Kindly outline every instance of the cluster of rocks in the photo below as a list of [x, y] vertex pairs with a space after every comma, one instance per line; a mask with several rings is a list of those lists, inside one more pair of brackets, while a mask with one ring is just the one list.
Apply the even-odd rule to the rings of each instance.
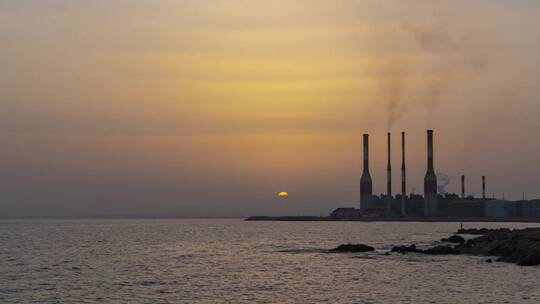
[[507, 228], [492, 229], [482, 228], [479, 229], [475, 228], [466, 229], [460, 228], [457, 233], [460, 234], [479, 235], [483, 235], [494, 232], [511, 232], [511, 230]]
[[500, 229], [494, 230], [490, 230], [482, 236], [467, 240], [464, 244], [461, 244], [455, 247], [461, 253], [466, 254], [492, 256], [498, 257], [497, 261], [515, 263], [521, 266], [533, 266], [540, 265], [540, 228], [529, 228], [520, 230], [504, 230]]
[[406, 246], [396, 246], [392, 248], [391, 252], [395, 252], [403, 254], [410, 253], [418, 253], [432, 255], [460, 254], [460, 252], [450, 246], [439, 245], [425, 250], [419, 249], [413, 244], [414, 245]]
[[445, 238], [441, 239], [441, 242], [453, 243], [460, 244], [464, 244], [466, 242], [464, 238], [462, 236], [456, 235], [454, 235], [448, 238]]
[[[408, 246], [394, 246], [390, 252], [395, 252], [403, 254], [414, 253], [433, 255], [465, 254], [474, 255], [493, 256], [498, 257], [497, 261], [514, 263], [523, 266], [531, 266], [540, 265], [540, 228], [530, 228], [518, 230], [500, 229], [484, 229], [460, 229], [457, 234], [463, 234], [482, 235], [480, 236], [466, 240], [461, 235], [454, 235], [448, 238], [440, 240], [444, 243], [452, 243], [457, 245], [440, 245], [426, 249], [418, 249], [415, 244]], [[334, 248], [329, 252], [349, 252], [354, 253], [375, 251], [373, 247], [362, 244], [346, 244]], [[489, 258], [486, 262], [493, 262]]]
[[346, 252], [353, 253], [368, 252], [375, 251], [375, 248], [364, 244], [344, 244], [346, 245], [341, 245], [331, 250], [329, 252], [333, 252], [348, 253]]

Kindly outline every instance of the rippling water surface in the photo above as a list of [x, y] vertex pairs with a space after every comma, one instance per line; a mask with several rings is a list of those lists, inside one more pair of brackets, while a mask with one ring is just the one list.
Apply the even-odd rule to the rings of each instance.
[[[383, 255], [392, 245], [416, 243], [427, 247], [435, 240], [448, 236], [459, 228], [457, 223], [371, 223], [349, 222], [246, 222], [239, 220], [6, 220], [0, 221], [0, 303], [540, 303], [540, 267], [523, 267], [502, 263], [485, 264], [485, 257], [455, 256]], [[347, 242], [365, 243], [378, 248], [374, 254], [327, 254], [325, 250]], [[526, 227], [534, 224], [486, 223], [469, 224], [465, 227]]]

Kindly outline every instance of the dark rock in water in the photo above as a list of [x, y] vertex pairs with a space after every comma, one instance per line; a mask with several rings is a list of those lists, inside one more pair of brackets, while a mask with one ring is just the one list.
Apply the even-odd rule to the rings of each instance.
[[514, 263], [523, 266], [531, 266], [540, 265], [540, 228], [527, 228], [529, 229], [517, 230], [499, 229], [491, 230], [486, 234], [469, 240], [464, 244], [456, 246], [457, 250], [465, 254], [493, 256], [499, 257], [496, 261]]
[[460, 254], [459, 250], [456, 249], [449, 246], [438, 246], [428, 249], [425, 250], [417, 249], [415, 244], [412, 245], [408, 246], [396, 246], [390, 251], [394, 252], [398, 252], [403, 254], [410, 253], [419, 253], [431, 255], [457, 254]]
[[437, 246], [432, 248], [424, 250], [423, 251], [424, 254], [433, 255], [441, 255], [456, 254], [460, 254], [460, 251], [456, 249], [449, 246]]
[[461, 244], [463, 247], [468, 248], [472, 248], [472, 245], [473, 247], [475, 241], [472, 239], [470, 239], [466, 241], [465, 244]]
[[460, 234], [482, 235], [484, 235], [493, 232], [509, 232], [511, 231], [507, 228], [491, 229], [484, 228], [478, 229], [477, 228], [465, 229], [461, 228], [463, 229], [459, 229], [457, 233]]
[[479, 229], [475, 228], [465, 229], [462, 228], [457, 231], [458, 234], [465, 234], [478, 235], [487, 234], [489, 231], [489, 229], [483, 228]]
[[417, 249], [415, 244], [413, 244], [409, 246], [396, 246], [392, 248], [391, 252], [397, 252], [402, 254], [411, 253], [420, 253], [423, 251], [419, 249]]
[[540, 265], [540, 254], [539, 252], [535, 252], [535, 253], [520, 258], [517, 263], [520, 266], [535, 266]]
[[458, 235], [454, 235], [448, 238], [445, 238], [441, 239], [441, 242], [447, 242], [451, 243], [464, 244], [466, 242], [464, 238]]
[[366, 252], [370, 252], [375, 250], [376, 249], [372, 247], [367, 245], [361, 244], [344, 244], [346, 245], [341, 245], [329, 251], [332, 252], [348, 253], [347, 252], [353, 253]]
[[390, 255], [390, 252], [385, 252], [384, 255], [386, 256]]
[[[493, 256], [497, 257], [496, 261], [514, 263], [521, 266], [533, 266], [540, 265], [540, 228], [529, 228], [520, 230], [498, 229], [460, 229], [459, 233], [468, 234], [476, 234], [480, 236], [465, 241], [461, 236], [455, 235], [441, 241], [456, 243], [455, 247], [447, 246], [436, 246], [425, 250], [419, 249], [414, 244], [409, 246], [394, 246], [390, 252], [397, 252], [402, 254], [411, 253], [417, 253], [431, 255], [466, 254], [492, 257]], [[348, 244], [337, 247], [329, 252], [350, 252], [352, 253], [374, 251], [373, 247], [361, 244]], [[493, 261], [490, 257], [485, 263], [492, 263]], [[386, 251], [385, 255], [391, 254]]]

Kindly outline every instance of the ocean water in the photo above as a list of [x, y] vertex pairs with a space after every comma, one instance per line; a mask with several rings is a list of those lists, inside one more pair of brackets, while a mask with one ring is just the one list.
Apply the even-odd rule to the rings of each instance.
[[[245, 222], [241, 220], [0, 220], [0, 303], [439, 303], [540, 303], [540, 267], [524, 267], [503, 263], [485, 263], [486, 257], [458, 256], [382, 255], [394, 245], [415, 243], [421, 246], [431, 246], [435, 240], [448, 236], [459, 228], [457, 223], [374, 223], [348, 222]], [[376, 247], [377, 252], [362, 254], [330, 254], [325, 251], [346, 242], [363, 243]], [[466, 223], [464, 227], [523, 227], [540, 225], [507, 223]]]

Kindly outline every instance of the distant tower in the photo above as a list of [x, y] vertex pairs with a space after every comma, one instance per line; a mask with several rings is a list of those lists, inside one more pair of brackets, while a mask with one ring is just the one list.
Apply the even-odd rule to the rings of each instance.
[[387, 138], [388, 142], [387, 146], [388, 150], [387, 155], [388, 155], [387, 170], [387, 210], [390, 215], [391, 211], [392, 193], [392, 178], [391, 157], [391, 134], [389, 131], [387, 135], [388, 139]]
[[433, 137], [433, 130], [427, 130], [427, 149], [428, 155], [427, 170], [424, 181], [424, 217], [433, 217], [438, 215], [437, 196], [437, 178], [434, 169], [434, 160]]
[[486, 199], [486, 176], [482, 176], [482, 198], [485, 199]]
[[465, 175], [462, 175], [461, 178], [461, 198], [464, 199], [465, 199]]
[[360, 209], [365, 210], [372, 207], [373, 203], [372, 186], [372, 179], [369, 170], [369, 135], [364, 133], [363, 138], [363, 173], [361, 177], [360, 184]]
[[401, 169], [402, 175], [402, 179], [401, 196], [402, 194], [401, 201], [401, 215], [405, 217], [406, 211], [406, 207], [405, 209], [406, 201], [406, 175], [405, 154], [405, 132], [402, 132], [402, 165]]

